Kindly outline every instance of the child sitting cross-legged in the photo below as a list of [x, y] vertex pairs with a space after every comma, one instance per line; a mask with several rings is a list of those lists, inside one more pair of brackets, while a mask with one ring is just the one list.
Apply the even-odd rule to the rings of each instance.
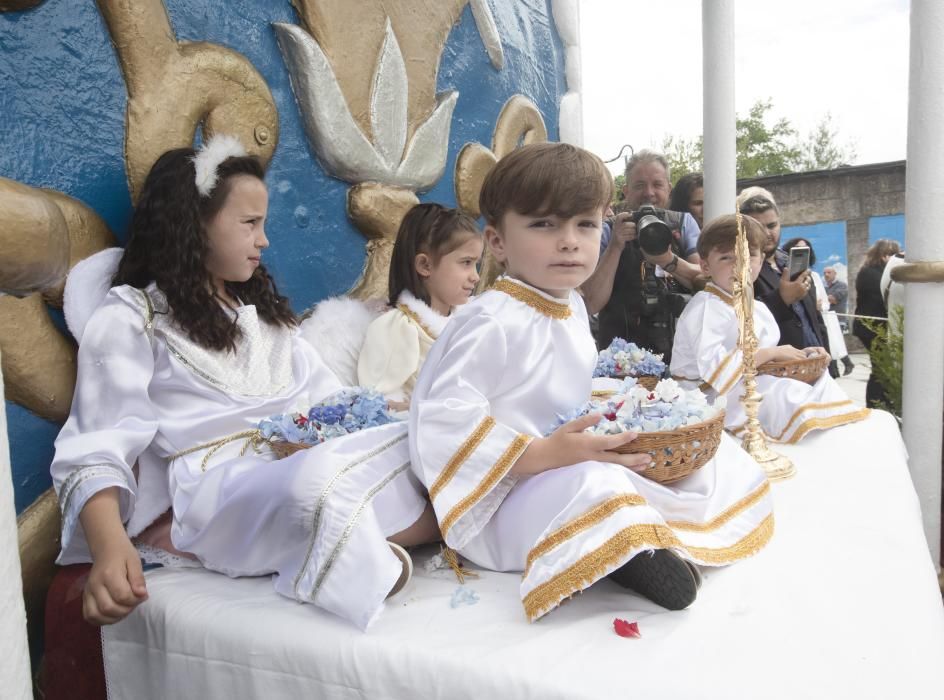
[[544, 437], [557, 418], [588, 401], [597, 355], [584, 304], [577, 290], [597, 264], [603, 213], [614, 191], [611, 177], [601, 160], [586, 151], [567, 144], [534, 144], [521, 147], [501, 160], [486, 178], [480, 197], [487, 246], [506, 272], [490, 289], [458, 309], [428, 355], [412, 395], [409, 430], [412, 468], [428, 490], [445, 542], [474, 563], [493, 570], [524, 572], [519, 592], [527, 617], [535, 621], [575, 594], [607, 576], [668, 609], [682, 609], [694, 602], [699, 580], [696, 564], [717, 566], [751, 555], [765, 545], [773, 530], [769, 486], [759, 466], [725, 434], [716, 455], [702, 469], [669, 487], [646, 478], [649, 454], [619, 454], [613, 450], [635, 439], [635, 434], [596, 435], [584, 431], [600, 420], [599, 413], [572, 420]]
[[[739, 327], [732, 290], [736, 270], [735, 249], [738, 226], [735, 215], [725, 215], [710, 222], [699, 237], [698, 246], [702, 269], [711, 279], [704, 290], [695, 295], [678, 320], [670, 369], [675, 379], [703, 386], [711, 399], [720, 395], [728, 397], [725, 427], [736, 434], [743, 431], [746, 417], [739, 399], [744, 392], [742, 377], [742, 355], [738, 342]], [[795, 443], [811, 431], [858, 421], [868, 416], [868, 410], [854, 403], [825, 371], [813, 386], [793, 378], [757, 375], [757, 388], [763, 399], [758, 413], [761, 426], [770, 438], [776, 441]], [[829, 355], [824, 348], [797, 349], [789, 345], [779, 345], [780, 334], [777, 323], [763, 302], [754, 301], [754, 329], [759, 343], [754, 362], [758, 366], [770, 361], [802, 360], [813, 354]], [[746, 232], [751, 259], [752, 278], [756, 279], [760, 271], [765, 233], [761, 225], [750, 217], [744, 216], [741, 223]]]

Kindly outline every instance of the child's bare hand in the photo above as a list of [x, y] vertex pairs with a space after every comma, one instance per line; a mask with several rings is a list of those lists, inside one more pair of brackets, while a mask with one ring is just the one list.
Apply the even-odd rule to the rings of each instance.
[[116, 623], [128, 615], [139, 604], [147, 599], [148, 595], [138, 552], [126, 536], [122, 540], [111, 543], [96, 556], [83, 593], [83, 616], [90, 624], [105, 625]]
[[611, 435], [599, 435], [583, 432], [588, 428], [596, 424], [602, 418], [602, 414], [590, 414], [564, 424], [548, 437], [534, 440], [516, 464], [512, 472], [518, 474], [535, 474], [552, 469], [588, 461], [598, 461], [618, 464], [639, 471], [647, 468], [651, 460], [649, 454], [623, 454], [612, 451], [638, 437], [635, 433], [627, 432]]
[[783, 345], [777, 347], [776, 351], [775, 361], [790, 361], [806, 359], [807, 355], [805, 351], [796, 348], [791, 345]]
[[387, 403], [389, 410], [393, 412], [408, 411], [410, 407], [410, 404], [408, 400], [399, 401], [395, 400], [388, 400]]

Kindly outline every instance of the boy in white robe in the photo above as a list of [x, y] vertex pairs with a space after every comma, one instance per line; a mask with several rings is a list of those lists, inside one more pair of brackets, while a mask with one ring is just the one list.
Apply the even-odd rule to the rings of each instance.
[[[735, 268], [736, 218], [731, 215], [716, 218], [703, 231], [698, 243], [703, 271], [712, 278], [705, 290], [695, 295], [679, 319], [674, 342], [671, 369], [674, 378], [705, 389], [710, 399], [727, 396], [725, 427], [736, 434], [743, 431], [746, 418], [740, 398], [744, 391], [742, 376], [742, 355], [738, 345], [739, 326], [731, 291]], [[763, 397], [759, 412], [759, 420], [765, 432], [774, 441], [795, 443], [811, 431], [861, 420], [868, 415], [868, 410], [854, 403], [827, 373], [812, 386], [796, 379], [757, 375], [757, 389]], [[803, 359], [812, 353], [828, 354], [824, 348], [798, 349], [788, 345], [778, 345], [780, 337], [778, 325], [765, 303], [754, 300], [754, 328], [759, 342], [755, 362], [758, 367], [766, 362]], [[759, 274], [762, 256], [764, 233], [760, 225], [749, 216], [742, 219], [748, 237], [753, 278]]]
[[589, 416], [570, 422], [543, 438], [557, 417], [589, 399], [596, 353], [584, 304], [576, 289], [592, 273], [598, 257], [602, 215], [612, 193], [612, 179], [602, 162], [590, 153], [566, 144], [536, 144], [522, 147], [500, 161], [487, 178], [480, 197], [488, 247], [508, 272], [492, 288], [459, 310], [431, 350], [414, 390], [409, 429], [412, 468], [428, 489], [446, 543], [473, 562], [496, 571], [524, 571], [520, 594], [528, 618], [534, 621], [577, 592], [608, 575], [668, 609], [683, 609], [695, 599], [698, 582], [696, 564], [721, 565], [753, 554], [768, 542], [773, 524], [768, 482], [759, 467], [729, 439], [724, 439], [715, 458], [694, 474], [668, 487], [645, 478], [649, 455], [621, 455], [611, 450], [635, 438], [633, 434], [598, 436], [583, 432], [600, 417]]

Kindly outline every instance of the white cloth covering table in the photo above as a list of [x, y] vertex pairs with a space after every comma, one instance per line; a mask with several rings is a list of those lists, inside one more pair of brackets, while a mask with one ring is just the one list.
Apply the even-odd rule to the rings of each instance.
[[[428, 547], [415, 554], [417, 574], [366, 633], [322, 610], [279, 597], [268, 579], [231, 579], [208, 571], [160, 569], [147, 573], [150, 600], [120, 624], [102, 630], [109, 697], [133, 699], [182, 697], [229, 700], [248, 698], [438, 698], [459, 699], [558, 698], [939, 698], [944, 647], [944, 612], [897, 426], [888, 414], [875, 410], [866, 421], [810, 435], [801, 445], [776, 446], [795, 461], [799, 473], [791, 480], [773, 485], [776, 525], [772, 543], [755, 557], [722, 569], [707, 569], [698, 600], [689, 610], [670, 613], [604, 580], [535, 623], [527, 623], [519, 598], [520, 575], [486, 572], [466, 584], [480, 596], [479, 603], [452, 608], [449, 602], [458, 584], [450, 572], [425, 573], [423, 563], [437, 549]], [[641, 639], [622, 639], [612, 631], [614, 617], [639, 622]]]

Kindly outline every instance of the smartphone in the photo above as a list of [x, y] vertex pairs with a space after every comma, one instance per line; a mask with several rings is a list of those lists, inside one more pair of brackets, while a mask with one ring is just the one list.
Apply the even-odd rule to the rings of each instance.
[[803, 272], [809, 268], [810, 264], [810, 248], [806, 246], [796, 246], [790, 249], [789, 264], [789, 274], [791, 282], [796, 280]]

